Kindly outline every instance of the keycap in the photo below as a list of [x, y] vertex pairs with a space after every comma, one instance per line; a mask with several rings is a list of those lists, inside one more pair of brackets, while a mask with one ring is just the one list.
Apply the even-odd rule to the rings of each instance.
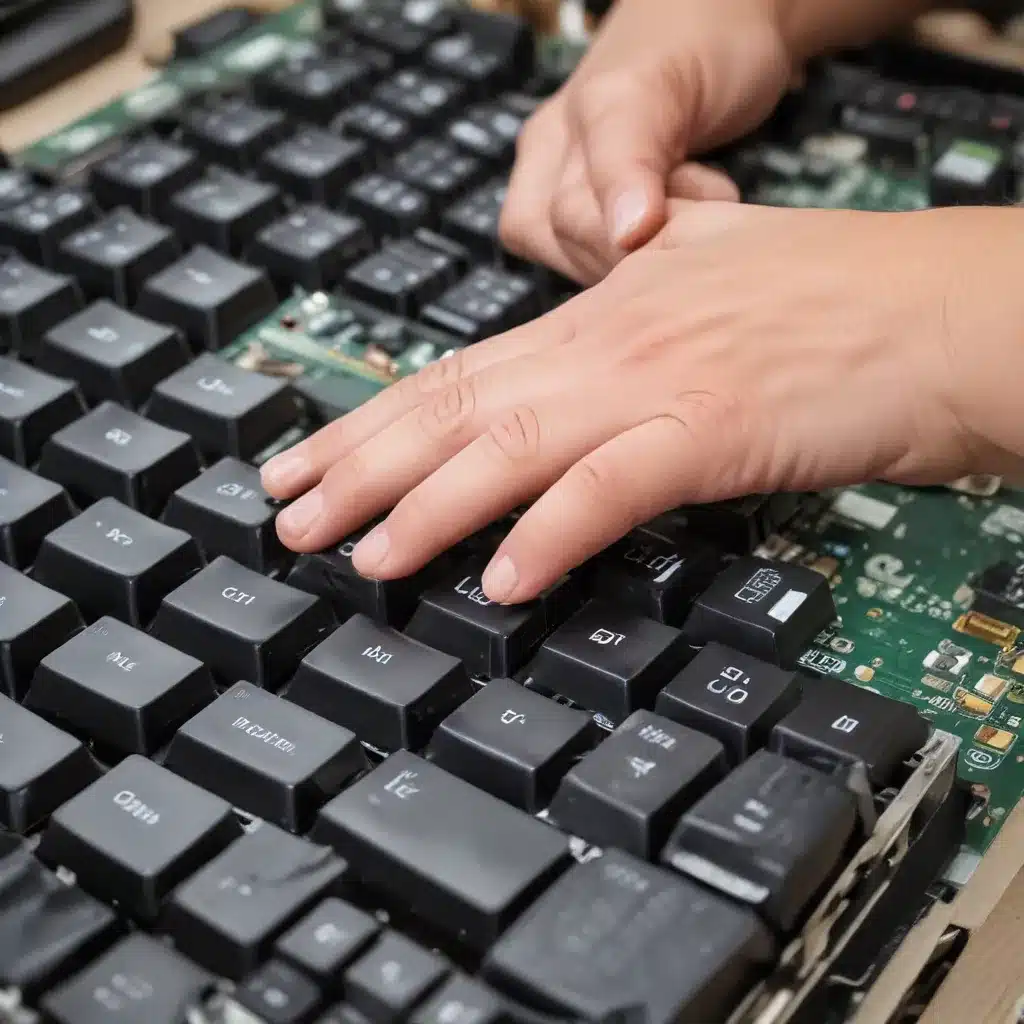
[[396, 156], [390, 167], [393, 173], [403, 180], [426, 191], [437, 204], [448, 205], [480, 179], [485, 171], [481, 162], [471, 155], [459, 151], [450, 143], [442, 139], [430, 138], [421, 138]]
[[459, 264], [451, 254], [426, 246], [413, 239], [403, 239], [389, 243], [351, 268], [345, 276], [344, 287], [351, 294], [387, 311], [403, 316], [414, 316], [423, 305], [442, 292], [459, 271]]
[[0, 695], [0, 825], [15, 832], [25, 832], [40, 822], [96, 778], [99, 772], [82, 743], [5, 696]]
[[485, 978], [578, 1019], [611, 1019], [625, 1007], [633, 1007], [647, 1024], [671, 1024], [676, 1021], [725, 1021], [749, 988], [773, 963], [775, 950], [770, 934], [753, 913], [672, 874], [618, 850], [608, 850], [603, 857], [574, 866], [535, 903], [489, 952], [484, 963]]
[[489, 600], [484, 593], [480, 581], [485, 564], [483, 560], [472, 560], [425, 593], [406, 630], [408, 635], [461, 659], [471, 675], [484, 675], [497, 678], [510, 676], [523, 667], [546, 636], [576, 609], [577, 595], [573, 580], [565, 576], [536, 599], [513, 606], [501, 605]]
[[287, 293], [296, 283], [309, 291], [330, 289], [341, 281], [346, 269], [371, 251], [373, 243], [366, 226], [357, 218], [312, 205], [302, 205], [258, 232], [248, 250], [247, 258], [254, 264], [266, 269], [282, 293]]
[[900, 764], [924, 746], [929, 734], [929, 726], [912, 705], [886, 698], [876, 693], [835, 680], [822, 678], [806, 681], [802, 701], [772, 729], [769, 744], [770, 750], [830, 771], [837, 763], [863, 762], [873, 785], [883, 787], [889, 784]]
[[217, 696], [209, 672], [203, 664], [111, 616], [104, 616], [45, 657], [37, 668], [25, 698], [25, 706], [50, 719], [67, 731], [86, 737], [118, 755], [155, 753], [174, 733], [176, 729]]
[[350, 780], [368, 767], [366, 756], [354, 733], [273, 694], [241, 681], [225, 691], [219, 698], [183, 725], [172, 740], [165, 762], [167, 767], [247, 812], [293, 832], [306, 832], [318, 810]]
[[202, 155], [214, 161], [236, 169], [249, 169], [256, 166], [259, 156], [287, 131], [287, 122], [282, 112], [254, 105], [240, 96], [210, 98], [191, 107], [182, 117], [182, 131], [185, 142]]
[[241, 679], [269, 689], [277, 688], [290, 677], [306, 652], [323, 639], [334, 626], [334, 617], [328, 606], [317, 598], [256, 573], [225, 556], [220, 556], [164, 599], [152, 628], [153, 634], [175, 647], [207, 662], [219, 682], [227, 686]]
[[547, 804], [561, 779], [576, 760], [596, 743], [596, 730], [590, 714], [563, 706], [508, 679], [494, 679], [443, 721], [429, 744], [432, 759], [441, 767], [505, 801], [533, 813]]
[[204, 246], [196, 246], [180, 260], [153, 277], [143, 287], [137, 310], [152, 319], [175, 325], [183, 330], [193, 348], [215, 350], [223, 347], [248, 328], [271, 313], [278, 302], [270, 280], [263, 271], [236, 262]]
[[357, 875], [403, 908], [413, 905], [430, 924], [479, 948], [488, 945], [567, 864], [568, 839], [552, 828], [407, 751], [398, 751], [329, 803], [321, 812], [312, 834], [315, 841], [328, 843], [347, 859]]
[[686, 667], [659, 693], [655, 707], [659, 714], [717, 738], [726, 748], [731, 764], [735, 765], [766, 744], [772, 728], [798, 704], [801, 690], [800, 678], [795, 672], [783, 669], [713, 642], [706, 645]]
[[507, 192], [507, 179], [495, 179], [481, 186], [453, 204], [441, 216], [441, 230], [485, 259], [493, 259], [501, 250], [498, 236], [500, 216]]
[[79, 310], [83, 304], [83, 296], [79, 285], [72, 278], [43, 269], [28, 262], [11, 249], [0, 247], [0, 351], [10, 351], [31, 356], [34, 352], [39, 339], [49, 328]]
[[749, 495], [738, 498], [696, 506], [685, 506], [670, 513], [669, 517], [676, 527], [704, 538], [723, 550], [738, 554], [749, 555], [791, 519], [800, 506], [800, 495], [782, 493], [766, 495]]
[[449, 289], [422, 311], [421, 318], [424, 322], [456, 335], [468, 344], [513, 329], [542, 312], [539, 292], [535, 283], [525, 276], [490, 267], [477, 267], [460, 283]]
[[277, 536], [275, 527], [276, 509], [263, 488], [258, 469], [233, 457], [225, 457], [179, 489], [169, 498], [163, 517], [163, 522], [192, 535], [207, 560], [223, 554], [261, 574], [288, 567], [294, 556], [284, 548]]
[[474, 694], [463, 665], [455, 658], [423, 645], [358, 613], [342, 625], [303, 659], [287, 691], [287, 699], [354, 732], [363, 741], [381, 750], [418, 749], [426, 743], [445, 716]]
[[19, 700], [23, 697], [36, 667], [43, 658], [80, 630], [84, 625], [80, 612], [69, 598], [4, 565], [0, 565], [0, 679], [5, 693]]
[[437, 75], [409, 68], [400, 70], [376, 86], [369, 99], [419, 123], [421, 128], [437, 122], [459, 105], [464, 95], [465, 89], [456, 79], [443, 75]]
[[431, 203], [426, 193], [394, 176], [375, 172], [359, 177], [345, 192], [344, 205], [351, 212], [362, 219], [377, 238], [397, 237], [410, 234], [417, 228], [427, 223], [431, 214]]
[[809, 908], [810, 901], [839, 869], [843, 851], [853, 832], [857, 812], [853, 796], [824, 774], [768, 751], [759, 751], [734, 771], [684, 815], [661, 855], [664, 863], [701, 882], [757, 909], [769, 924], [783, 932], [791, 931]]
[[10, 167], [5, 164], [0, 169], [0, 210], [8, 209], [21, 204], [39, 192], [39, 187], [33, 180], [30, 174], [25, 170]]
[[121, 927], [114, 911], [74, 886], [61, 881], [35, 858], [27, 842], [9, 833], [0, 835], [0, 985], [21, 990], [23, 997], [33, 1002], [38, 995], [91, 961], [118, 937]]
[[113, 401], [137, 409], [149, 396], [155, 385], [187, 363], [190, 353], [181, 333], [172, 327], [151, 321], [120, 308], [108, 300], [100, 300], [50, 330], [41, 342], [36, 360], [38, 366], [49, 373], [74, 380], [90, 402]]
[[835, 619], [837, 613], [826, 577], [809, 568], [789, 563], [777, 563], [754, 557], [741, 557], [729, 565], [697, 600], [684, 625], [684, 633], [692, 645], [699, 646], [714, 641], [783, 667], [793, 667], [817, 634]]
[[378, 943], [345, 971], [345, 991], [349, 1003], [377, 1024], [384, 1024], [405, 1019], [415, 1005], [442, 982], [448, 973], [448, 964], [440, 955], [425, 949], [399, 933], [388, 930]]
[[276, 938], [321, 897], [337, 888], [346, 870], [345, 862], [330, 850], [263, 823], [256, 830], [236, 840], [174, 892], [165, 909], [162, 924], [183, 951], [216, 973], [237, 979], [252, 970], [268, 954]]
[[258, 16], [246, 8], [229, 8], [212, 13], [173, 32], [173, 55], [175, 60], [185, 60], [208, 56], [228, 43], [237, 40], [259, 22]]
[[406, 59], [415, 57], [430, 40], [450, 25], [450, 14], [440, 5], [421, 5], [420, 9], [402, 2], [389, 2], [381, 4], [367, 5], [350, 10], [342, 23], [346, 29], [358, 38], [368, 41]]
[[225, 254], [240, 255], [258, 231], [281, 214], [283, 203], [279, 189], [275, 185], [250, 179], [219, 167], [209, 167], [202, 177], [189, 184], [170, 199], [168, 217], [177, 234], [186, 244], [205, 245]]
[[186, 366], [169, 376], [156, 386], [146, 410], [147, 416], [156, 422], [191, 435], [202, 453], [208, 456], [231, 455], [249, 460], [291, 428], [299, 420], [300, 408], [295, 393], [286, 381], [270, 377], [232, 365], [210, 354], [203, 354]]
[[287, 965], [278, 961], [271, 961], [257, 969], [238, 986], [233, 994], [232, 1001], [255, 1015], [262, 1024], [310, 1024], [321, 1002], [321, 996], [315, 985], [307, 978]]
[[534, 67], [534, 42], [532, 29], [523, 17], [489, 11], [469, 9], [457, 13], [459, 31], [435, 42], [428, 50], [426, 60], [428, 65], [441, 69], [471, 83], [480, 90], [490, 92], [502, 85], [516, 83], [530, 75]]
[[46, 537], [41, 547], [33, 572], [35, 579], [48, 586], [63, 588], [89, 619], [109, 615], [135, 626], [144, 626], [151, 620], [164, 596], [198, 570], [202, 563], [198, 549], [191, 537], [144, 515], [112, 498], [102, 499]]
[[143, 281], [176, 260], [180, 254], [180, 246], [169, 228], [139, 217], [130, 207], [119, 207], [87, 227], [70, 234], [61, 242], [54, 260], [56, 268], [75, 277], [89, 296], [109, 298], [124, 306], [134, 305]]
[[497, 102], [490, 102], [471, 106], [447, 125], [446, 136], [464, 151], [492, 164], [500, 166], [511, 164], [515, 154], [516, 142], [528, 114], [511, 109], [507, 105]]
[[198, 1008], [214, 987], [215, 979], [182, 955], [156, 939], [137, 931], [123, 940], [83, 971], [47, 995], [42, 1004], [49, 1020], [56, 1024], [107, 1024], [113, 1019], [120, 1024], [180, 1024], [189, 1008]]
[[387, 152], [394, 152], [410, 141], [413, 136], [413, 129], [409, 119], [377, 103], [359, 102], [342, 111], [331, 121], [331, 131], [365, 140], [375, 147]]
[[46, 440], [54, 433], [83, 415], [86, 407], [79, 389], [73, 381], [57, 377], [6, 357], [0, 357], [0, 454], [22, 465], [30, 465], [38, 459]]
[[296, 118], [325, 125], [338, 113], [367, 91], [376, 76], [376, 69], [372, 61], [364, 54], [313, 53], [282, 61], [258, 78], [256, 84], [257, 94], [270, 105], [280, 107]]
[[58, 809], [51, 817], [39, 848], [39, 856], [47, 863], [72, 869], [82, 887], [104, 900], [116, 900], [124, 911], [145, 921], [155, 920], [164, 897], [241, 833], [241, 828], [227, 803], [139, 755], [131, 755]]
[[600, 847], [613, 846], [648, 860], [657, 855], [682, 813], [726, 774], [727, 766], [724, 748], [719, 741], [643, 709], [632, 714], [606, 739], [569, 770], [561, 782], [548, 811], [560, 828]]
[[314, 979], [321, 988], [337, 990], [341, 985], [341, 970], [367, 947], [379, 933], [381, 926], [371, 915], [336, 897], [331, 897], [323, 901], [277, 940], [274, 949], [275, 955]]
[[168, 199], [202, 174], [202, 166], [193, 150], [176, 142], [156, 136], [144, 136], [120, 151], [99, 162], [91, 172], [90, 189], [97, 203], [109, 210], [125, 204], [145, 217], [161, 217]]
[[496, 994], [478, 981], [461, 974], [454, 974], [414, 1011], [410, 1019], [411, 1024], [498, 1024], [505, 1019], [505, 1010], [502, 1002]]
[[321, 129], [301, 126], [297, 131], [269, 150], [262, 156], [261, 173], [266, 179], [274, 182], [284, 191], [303, 201], [332, 204], [340, 198], [345, 187], [368, 168], [370, 159], [366, 143], [362, 140], [345, 138]]
[[49, 532], [68, 520], [73, 514], [70, 499], [61, 486], [26, 470], [0, 456], [0, 560], [17, 569], [25, 569], [33, 562], [42, 540]]
[[58, 187], [34, 195], [18, 205], [0, 211], [0, 246], [11, 246], [20, 251], [26, 259], [44, 266], [53, 266], [60, 241], [75, 230], [91, 222], [97, 215], [89, 195], [80, 189], [72, 187]]

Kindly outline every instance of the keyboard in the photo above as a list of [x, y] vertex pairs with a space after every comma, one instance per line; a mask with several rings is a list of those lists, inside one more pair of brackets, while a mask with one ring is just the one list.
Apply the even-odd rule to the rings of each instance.
[[[306, 1], [258, 23], [191, 34], [191, 51], [149, 84], [14, 156], [0, 175], [0, 1018], [12, 1024], [555, 1024], [774, 1024], [847, 1020], [894, 935], [963, 883], [1024, 789], [1013, 747], [1024, 695], [1024, 595], [1019, 567], [1024, 498], [988, 477], [921, 492], [875, 484], [824, 495], [766, 495], [671, 513], [639, 528], [528, 604], [503, 608], [484, 597], [479, 577], [509, 521], [484, 529], [409, 578], [379, 583], [357, 576], [349, 558], [362, 530], [329, 551], [296, 557], [280, 545], [258, 465], [432, 360], [527, 321], [576, 293], [573, 284], [502, 251], [496, 228], [519, 129], [582, 50], [572, 39], [537, 38], [526, 22], [441, 3]], [[983, 88], [894, 81], [884, 63], [858, 55], [822, 66], [763, 132], [713, 157], [756, 203], [886, 209], [1019, 199], [1024, 87], [985, 79]]]

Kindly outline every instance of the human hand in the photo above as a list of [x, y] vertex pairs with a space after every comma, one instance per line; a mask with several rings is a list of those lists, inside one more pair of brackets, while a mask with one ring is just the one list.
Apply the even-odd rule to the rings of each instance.
[[627, 257], [603, 282], [537, 321], [455, 353], [396, 385], [267, 464], [262, 478], [272, 496], [297, 500], [278, 517], [279, 537], [294, 551], [320, 551], [390, 508], [390, 515], [358, 545], [352, 559], [359, 572], [383, 580], [407, 575], [459, 540], [536, 497], [495, 554], [482, 585], [490, 599], [508, 603], [527, 599], [634, 527], [673, 507], [762, 492], [810, 490], [873, 479], [933, 484], [975, 472], [1006, 472], [1024, 452], [1024, 425], [1014, 401], [993, 401], [1019, 375], [1024, 357], [1017, 336], [1024, 312], [1016, 271], [1022, 211], [957, 209], [901, 214], [775, 209], [703, 201], [679, 204], [665, 229], [644, 249]]
[[790, 59], [775, 18], [776, 0], [618, 0], [570, 81], [538, 110], [522, 131], [501, 225], [502, 240], [513, 251], [588, 285], [602, 278], [626, 253], [648, 241], [664, 224], [667, 199], [738, 199], [736, 187], [723, 174], [688, 161], [690, 155], [739, 137], [764, 119], [777, 103], [791, 75]]

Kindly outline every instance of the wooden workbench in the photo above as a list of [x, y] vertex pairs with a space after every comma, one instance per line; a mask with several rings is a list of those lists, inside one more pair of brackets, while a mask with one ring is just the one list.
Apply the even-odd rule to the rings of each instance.
[[[1014, 1008], [1024, 992], [1024, 929], [1024, 803], [1013, 812], [978, 871], [951, 906], [936, 907], [931, 915], [909, 936], [863, 1006], [855, 1024], [884, 1024], [909, 982], [919, 973], [936, 941], [948, 925], [956, 924], [972, 930], [972, 937], [954, 969], [922, 1019], [923, 1024], [1014, 1024]], [[155, 35], [223, 6], [225, 0], [136, 0], [138, 11], [135, 33], [124, 50], [49, 92], [0, 117], [0, 147], [13, 152], [107, 102], [112, 97], [145, 81], [152, 72], [140, 54], [143, 47]]]

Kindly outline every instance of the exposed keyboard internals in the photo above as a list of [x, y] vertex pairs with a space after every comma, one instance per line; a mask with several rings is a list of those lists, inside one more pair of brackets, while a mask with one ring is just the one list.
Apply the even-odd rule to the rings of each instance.
[[[977, 608], [936, 604], [909, 692], [893, 694], [885, 660], [895, 644], [898, 560], [876, 563], [865, 534], [889, 514], [882, 498], [771, 495], [671, 513], [638, 528], [528, 604], [503, 608], [484, 597], [479, 576], [512, 518], [465, 540], [410, 578], [380, 583], [357, 575], [350, 556], [369, 524], [328, 551], [296, 557], [280, 543], [258, 469], [266, 459], [432, 361], [539, 316], [576, 293], [572, 283], [503, 251], [497, 229], [519, 130], [574, 60], [571, 40], [542, 37], [520, 19], [427, 0], [306, 0], [264, 20], [229, 11], [187, 34], [161, 79], [63, 133], [66, 145], [107, 133], [75, 161], [51, 139], [0, 165], [0, 1021], [4, 1024], [619, 1024], [823, 1024], [815, 998], [831, 977], [869, 976], [872, 963], [839, 959], [860, 922], [918, 914], [972, 827], [991, 839], [999, 824], [954, 783], [961, 739], [979, 769], [1011, 750], [1014, 727], [982, 710], [1014, 695], [1012, 653], [1024, 616], [1015, 594], [1014, 506], [984, 528], [994, 549]], [[744, 150], [727, 167], [751, 197], [793, 204], [855, 178], [835, 145], [830, 172], [804, 152], [798, 180], [780, 156]], [[872, 135], [857, 182], [892, 205], [915, 205], [889, 148]], [[814, 112], [872, 108], [885, 100], [837, 73]], [[951, 157], [930, 173], [935, 192], [969, 199]], [[990, 803], [1007, 802], [1014, 779], [991, 771]], [[997, 515], [945, 492], [943, 508]]]

